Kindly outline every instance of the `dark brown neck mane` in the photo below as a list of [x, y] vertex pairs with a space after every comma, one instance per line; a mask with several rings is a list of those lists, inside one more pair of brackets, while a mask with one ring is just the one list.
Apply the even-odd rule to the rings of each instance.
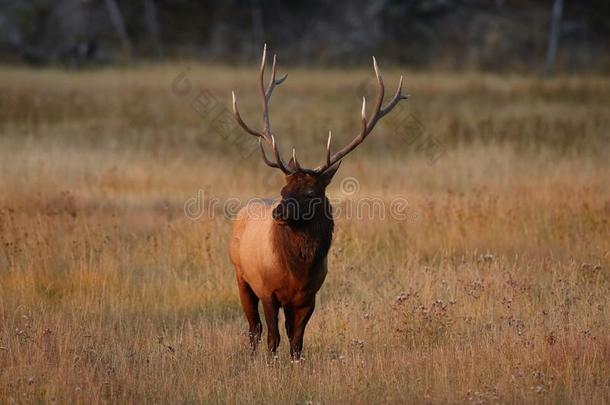
[[283, 266], [297, 273], [302, 273], [319, 264], [326, 256], [331, 244], [334, 225], [330, 203], [325, 197], [322, 209], [317, 212], [311, 220], [305, 222], [301, 222], [286, 224], [275, 223], [273, 227], [273, 241], [276, 252], [280, 255]]

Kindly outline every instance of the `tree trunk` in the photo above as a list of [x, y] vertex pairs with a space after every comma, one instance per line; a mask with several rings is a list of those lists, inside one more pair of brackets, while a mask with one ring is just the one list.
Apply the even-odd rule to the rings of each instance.
[[121, 41], [125, 58], [129, 61], [131, 59], [132, 51], [131, 41], [130, 40], [126, 30], [124, 20], [121, 13], [119, 8], [115, 0], [105, 0], [106, 7], [110, 16], [113, 25]]
[[145, 11], [145, 15], [149, 33], [156, 58], [160, 59], [162, 56], [162, 49], [160, 32], [157, 15], [156, 8], [154, 0], [144, 0]]
[[547, 79], [553, 75], [558, 47], [562, 12], [563, 6], [563, 0], [555, 0], [553, 5], [551, 19], [551, 24], [550, 28], [547, 52], [544, 71], [544, 75]]
[[254, 54], [258, 55], [258, 54], [262, 48], [264, 40], [264, 26], [262, 10], [260, 0], [250, 0], [251, 10], [251, 15], [253, 36], [254, 44], [253, 48], [254, 50]]

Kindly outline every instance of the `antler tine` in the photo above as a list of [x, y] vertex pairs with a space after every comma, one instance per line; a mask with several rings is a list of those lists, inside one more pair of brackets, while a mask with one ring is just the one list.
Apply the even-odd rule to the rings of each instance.
[[273, 57], [272, 68], [272, 73], [266, 90], [265, 95], [267, 101], [269, 100], [273, 90], [274, 90], [275, 86], [282, 84], [286, 79], [288, 76], [288, 74], [284, 74], [284, 76], [279, 79], [276, 79], [276, 68], [277, 56], [275, 53]]
[[292, 153], [292, 159], [294, 163], [294, 165], [297, 170], [301, 170], [302, 169], [298, 161], [296, 156], [296, 152], [295, 148], [293, 148]]
[[366, 137], [367, 124], [366, 113], [366, 99], [363, 95], [363, 100], [361, 114], [362, 129], [361, 132], [358, 137], [364, 139], [364, 137]]
[[326, 165], [329, 166], [330, 166], [331, 153], [331, 145], [332, 133], [329, 129], [329, 133], [327, 142], [327, 146]]
[[282, 158], [278, 158], [279, 153], [276, 146], [274, 137], [272, 140], [272, 148], [276, 157], [276, 162], [271, 161], [267, 158], [263, 143], [262, 144], [263, 137], [259, 137], [259, 146], [262, 158], [267, 165], [273, 168], [278, 168], [286, 174], [290, 174], [291, 173], [284, 165], [281, 159]]
[[242, 128], [243, 129], [250, 134], [255, 136], [265, 138], [264, 134], [254, 130], [249, 127], [242, 119], [237, 106], [237, 102], [236, 98], [235, 93], [236, 92], [232, 91], [232, 100], [233, 112], [236, 119], [238, 123]]
[[382, 106], [383, 101], [385, 93], [385, 89], [382, 77], [379, 70], [375, 56], [372, 57], [373, 65], [378, 85], [378, 93], [376, 101], [375, 108], [373, 115], [369, 121], [371, 128], [375, 125], [376, 121], [379, 117], [379, 113]]
[[260, 89], [263, 96], [263, 108], [265, 108], [266, 97], [264, 85], [264, 74], [266, 66], [267, 46], [266, 42], [264, 45], [263, 51], [260, 68], [259, 74], [260, 76]]
[[[263, 143], [262, 144], [263, 137], [259, 138], [259, 146], [262, 158], [267, 165], [273, 168], [277, 168], [281, 170], [286, 174], [290, 174], [291, 172], [287, 170], [285, 166], [282, 165], [282, 163], [277, 163], [281, 161], [282, 160], [279, 160], [275, 162], [271, 161], [267, 158]], [[276, 152], [275, 144], [273, 140], [272, 145], [273, 145], [274, 153]], [[276, 154], [276, 160], [277, 158], [277, 152]]]
[[363, 142], [366, 137], [370, 134], [379, 120], [393, 109], [397, 105], [400, 100], [409, 98], [402, 94], [402, 76], [401, 76], [396, 93], [390, 102], [384, 108], [383, 103], [385, 90], [383, 80], [376, 61], [375, 57], [373, 57], [373, 66], [378, 85], [378, 91], [374, 110], [368, 122], [366, 118], [366, 100], [363, 96], [363, 101], [361, 114], [362, 128], [359, 134], [346, 146], [331, 156], [330, 155], [330, 136], [327, 146], [327, 156], [326, 163], [315, 169], [315, 173], [321, 173], [339, 161]]
[[272, 146], [275, 156], [278, 167], [286, 174], [290, 174], [292, 173], [285, 165], [283, 161], [277, 148], [277, 143], [276, 145], [275, 139], [273, 135], [271, 135], [272, 142]]
[[279, 168], [279, 166], [275, 163], [269, 160], [268, 159], [266, 155], [264, 147], [262, 141], [263, 137], [259, 137], [259, 141], [258, 141], [260, 149], [261, 155], [265, 163], [269, 166], [275, 168]]
[[273, 56], [271, 75], [271, 76], [268, 83], [266, 92], [265, 93], [265, 97], [268, 99], [274, 86], [275, 86], [276, 68], [277, 56], [275, 53]]
[[397, 105], [400, 100], [407, 99], [411, 96], [409, 95], [403, 95], [402, 92], [403, 77], [401, 74], [399, 81], [396, 92], [394, 96], [390, 102], [384, 107], [381, 108], [380, 114], [380, 118], [387, 114], [388, 113]]
[[266, 65], [267, 48], [267, 44], [264, 44], [263, 53], [260, 68], [260, 89], [262, 98], [263, 120], [263, 126], [264, 124], [263, 133], [269, 136], [271, 135], [269, 118], [268, 113], [268, 99], [264, 84], [264, 76]]

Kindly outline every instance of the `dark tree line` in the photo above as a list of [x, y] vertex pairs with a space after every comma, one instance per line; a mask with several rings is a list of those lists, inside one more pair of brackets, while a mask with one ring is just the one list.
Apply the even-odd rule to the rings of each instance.
[[596, 69], [607, 70], [610, 39], [610, 2], [603, 0], [584, 0], [562, 4], [561, 24], [556, 26], [555, 41], [550, 41], [553, 1], [503, 0], [315, 0], [304, 1], [222, 0], [201, 1], [185, 0], [0, 0], [0, 59], [4, 61], [81, 66], [92, 64], [125, 63], [146, 59], [185, 57], [234, 63], [241, 63], [259, 54], [262, 42], [267, 42], [280, 52], [285, 63], [346, 65], [368, 63], [368, 55], [376, 54], [388, 61], [422, 67], [476, 68], [490, 70], [516, 69], [541, 69], [549, 53], [563, 69], [572, 70]]

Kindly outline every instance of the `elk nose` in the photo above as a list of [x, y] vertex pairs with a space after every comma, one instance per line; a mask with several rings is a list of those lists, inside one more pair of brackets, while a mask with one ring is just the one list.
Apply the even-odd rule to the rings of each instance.
[[272, 216], [274, 220], [281, 221], [285, 221], [286, 219], [286, 211], [284, 205], [280, 203], [280, 204], [275, 207], [272, 212]]

